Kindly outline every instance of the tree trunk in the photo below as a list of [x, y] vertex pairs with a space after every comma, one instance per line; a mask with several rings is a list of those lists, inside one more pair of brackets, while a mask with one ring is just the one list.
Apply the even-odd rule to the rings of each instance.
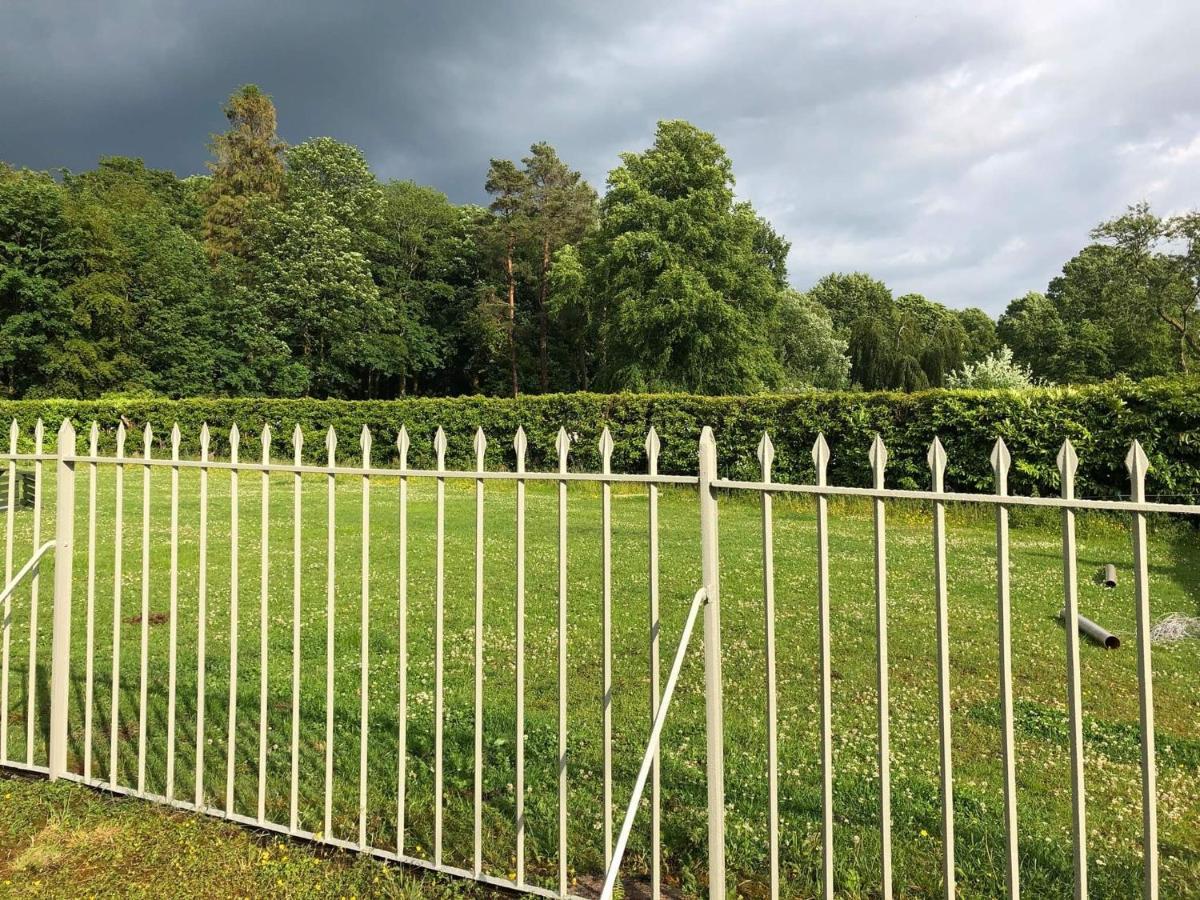
[[542, 393], [547, 393], [549, 389], [548, 350], [548, 319], [547, 306], [548, 276], [550, 265], [550, 239], [546, 235], [543, 239], [540, 281], [538, 299], [539, 333], [538, 343], [539, 355], [539, 385]]
[[1189, 325], [1186, 312], [1181, 322], [1170, 315], [1159, 306], [1156, 311], [1160, 319], [1170, 326], [1179, 334], [1180, 342], [1180, 359], [1181, 369], [1185, 375], [1189, 372], [1188, 354], [1189, 350], [1196, 355], [1200, 355], [1200, 347], [1189, 331]]
[[581, 343], [579, 347], [577, 366], [580, 380], [581, 389], [587, 392], [590, 388], [590, 379], [588, 370], [585, 345]]
[[519, 389], [515, 325], [515, 279], [513, 255], [514, 245], [510, 239], [507, 248], [505, 262], [507, 282], [508, 310], [510, 333], [509, 337], [512, 389], [514, 398], [519, 395]]

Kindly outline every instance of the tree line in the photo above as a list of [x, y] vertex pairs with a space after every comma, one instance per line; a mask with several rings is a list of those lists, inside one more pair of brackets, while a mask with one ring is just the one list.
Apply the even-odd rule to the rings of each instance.
[[236, 91], [223, 106], [229, 128], [211, 139], [210, 174], [181, 178], [132, 158], [106, 157], [91, 171], [46, 173], [0, 165], [0, 393], [7, 397], [238, 396], [390, 398], [399, 396], [637, 390], [727, 393], [849, 388], [914, 390], [932, 386], [1091, 381], [1188, 372], [1200, 356], [1200, 214], [1159, 218], [1144, 204], [1103, 225], [1046, 289], [1014, 300], [997, 323], [980, 309], [952, 309], [916, 294], [898, 296], [866, 273], [830, 274], [804, 292], [790, 286], [785, 265], [790, 243], [746, 202], [735, 198], [733, 164], [715, 137], [684, 121], [660, 121], [650, 149], [622, 154], [602, 196], [547, 143], [535, 143], [521, 160], [492, 159], [483, 179], [489, 205], [453, 204], [438, 190], [408, 181], [379, 181], [357, 148], [325, 136], [288, 147], [277, 135], [276, 110], [269, 96], [251, 84]]

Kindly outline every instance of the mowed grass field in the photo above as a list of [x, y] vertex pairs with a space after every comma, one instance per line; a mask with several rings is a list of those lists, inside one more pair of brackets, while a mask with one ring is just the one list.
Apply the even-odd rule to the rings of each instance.
[[[1057, 515], [1015, 512], [1012, 523], [1013, 648], [1022, 887], [1028, 896], [1068, 896], [1073, 877], [1066, 718], [1061, 546]], [[1107, 516], [1079, 516], [1080, 609], [1123, 637], [1119, 651], [1082, 645], [1091, 895], [1132, 896], [1140, 891], [1140, 789], [1130, 547], [1127, 523]], [[963, 896], [1000, 896], [1004, 890], [993, 517], [989, 508], [949, 509], [949, 579], [957, 866]], [[930, 514], [927, 507], [898, 503], [889, 505], [888, 534], [894, 869], [897, 895], [930, 896], [940, 889], [937, 686]], [[872, 510], [867, 503], [830, 502], [836, 884], [844, 896], [872, 896], [879, 880]], [[758, 496], [722, 495], [720, 516], [729, 885], [744, 897], [765, 895], [768, 843], [761, 517]], [[819, 674], [813, 501], [780, 497], [774, 502], [783, 894], [810, 897], [820, 888]], [[603, 870], [600, 488], [574, 482], [569, 489], [569, 867], [583, 893]], [[554, 484], [528, 484], [526, 613], [526, 795], [528, 880], [554, 888], [557, 869], [557, 498]], [[485, 871], [510, 877], [514, 866], [514, 696], [515, 486], [488, 481], [485, 508], [485, 702], [483, 855]], [[475, 500], [473, 481], [449, 481], [446, 499], [445, 728], [445, 862], [470, 868], [472, 857]], [[1154, 648], [1159, 775], [1159, 828], [1164, 896], [1185, 896], [1200, 891], [1200, 648], [1187, 641]], [[616, 486], [613, 497], [614, 829], [619, 825], [649, 733], [647, 500], [644, 488]], [[371, 481], [368, 841], [376, 847], [395, 847], [398, 743], [398, 480], [379, 476]], [[406, 853], [432, 856], [433, 792], [435, 487], [431, 479], [410, 480]], [[358, 827], [362, 480], [347, 475], [337, 483], [333, 835], [355, 840]], [[676, 892], [697, 896], [706, 880], [705, 755], [702, 640], [697, 630], [663, 737], [663, 877]], [[307, 475], [303, 480], [301, 657], [300, 828], [322, 830], [325, 738], [326, 479]], [[291, 733], [293, 476], [270, 478], [267, 818], [287, 824]], [[206, 802], [223, 807], [230, 666], [230, 476], [216, 470], [210, 475], [205, 760]], [[260, 670], [261, 475], [240, 477], [240, 587], [236, 812], [256, 814]], [[180, 475], [176, 797], [193, 795], [197, 668], [198, 472], [185, 468]], [[169, 583], [169, 469], [153, 468], [151, 510], [147, 790], [165, 792]], [[136, 783], [141, 582], [142, 469], [132, 463], [125, 479], [119, 783]], [[700, 576], [696, 492], [664, 488], [660, 495], [663, 677]], [[99, 468], [93, 776], [107, 780], [113, 621], [114, 481], [111, 467]], [[1196, 615], [1200, 604], [1200, 541], [1193, 527], [1152, 520], [1150, 576], [1154, 619], [1175, 611]], [[78, 772], [83, 764], [87, 465], [79, 465], [69, 764]], [[24, 760], [30, 591], [20, 590], [13, 611], [8, 755]], [[52, 564], [41, 578], [35, 760], [44, 762], [48, 701]], [[648, 810], [644, 804], [626, 860], [631, 878], [649, 869]], [[17, 567], [31, 547], [32, 511], [16, 512]], [[43, 540], [53, 536], [53, 479], [47, 469]], [[1120, 585], [1107, 591], [1093, 577], [1109, 561], [1118, 565]], [[188, 885], [187, 858], [164, 873], [175, 888]], [[34, 867], [4, 873], [15, 885], [36, 877]], [[18, 856], [12, 845], [0, 851], [0, 869]]]

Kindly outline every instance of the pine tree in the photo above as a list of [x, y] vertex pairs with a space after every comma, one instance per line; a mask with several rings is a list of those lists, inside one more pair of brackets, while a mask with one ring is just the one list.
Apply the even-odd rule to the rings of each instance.
[[204, 239], [210, 260], [215, 263], [223, 254], [245, 256], [251, 207], [258, 200], [274, 201], [279, 198], [284, 184], [284, 143], [276, 134], [276, 110], [270, 97], [253, 84], [241, 87], [229, 98], [223, 110], [230, 124], [229, 130], [213, 137], [210, 148], [216, 160], [209, 164], [212, 176], [205, 198], [207, 207], [204, 218]]
[[490, 206], [495, 218], [504, 272], [508, 317], [508, 339], [513, 397], [519, 393], [519, 379], [516, 334], [516, 289], [517, 285], [516, 254], [522, 231], [526, 221], [526, 198], [528, 183], [527, 176], [510, 161], [492, 159], [485, 187], [494, 198]]
[[555, 253], [565, 245], [576, 243], [585, 235], [595, 221], [597, 196], [595, 191], [583, 178], [580, 172], [572, 170], [561, 160], [550, 143], [540, 142], [531, 146], [530, 155], [524, 159], [530, 236], [536, 256], [537, 276], [536, 303], [538, 322], [538, 359], [539, 387], [544, 393], [550, 389], [549, 335], [550, 328], [548, 309], [551, 284], [551, 270]]

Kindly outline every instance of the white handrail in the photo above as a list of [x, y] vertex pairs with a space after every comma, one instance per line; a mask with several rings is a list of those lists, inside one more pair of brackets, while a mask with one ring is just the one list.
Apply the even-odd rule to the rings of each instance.
[[[33, 555], [0, 593], [0, 604], [9, 598], [20, 584], [33, 570], [37, 568], [45, 554], [56, 546], [56, 541], [52, 540], [43, 544]], [[9, 623], [5, 622], [5, 627]]]
[[661, 703], [654, 721], [649, 741], [626, 812], [624, 820], [605, 879], [599, 900], [611, 900], [619, 870], [652, 763], [657, 754], [661, 733], [700, 608], [707, 600], [707, 590], [702, 587], [694, 595], [662, 697]]

